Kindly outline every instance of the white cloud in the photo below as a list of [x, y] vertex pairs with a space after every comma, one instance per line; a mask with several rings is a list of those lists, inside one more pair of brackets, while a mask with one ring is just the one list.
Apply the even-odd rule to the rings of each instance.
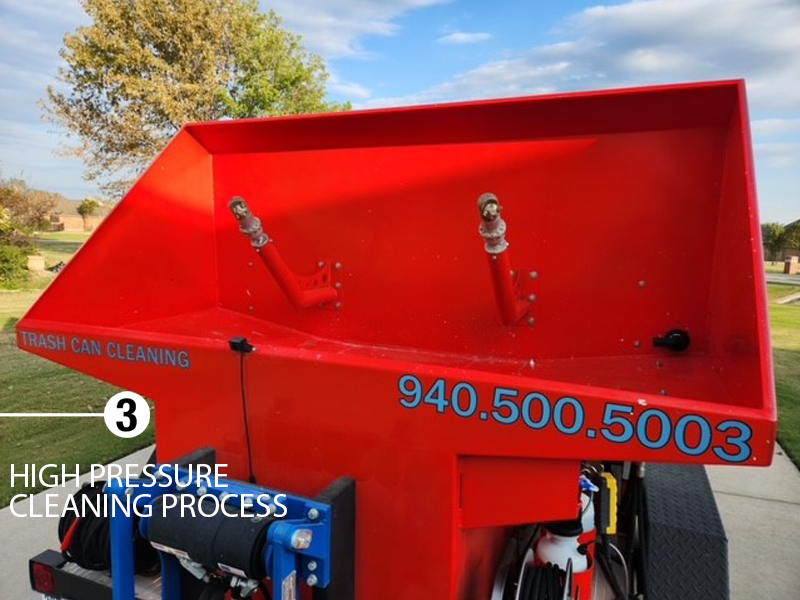
[[331, 71], [328, 83], [328, 89], [333, 92], [343, 97], [348, 100], [359, 100], [363, 101], [368, 99], [371, 95], [370, 90], [364, 86], [355, 82], [347, 81], [342, 80], [336, 71]]
[[751, 126], [754, 135], [759, 136], [771, 136], [792, 133], [796, 133], [800, 132], [800, 118], [770, 118], [768, 119], [756, 119], [752, 121]]
[[776, 168], [782, 168], [800, 165], [800, 143], [786, 142], [774, 143], [756, 143], [754, 146], [757, 162], [769, 167]]
[[746, 77], [751, 104], [757, 110], [800, 111], [800, 3], [795, 0], [634, 0], [624, 4], [588, 8], [567, 20], [561, 29], [567, 40], [554, 44], [535, 47], [517, 57], [489, 62], [421, 92], [401, 97], [373, 99], [364, 105], [375, 106], [413, 104], [477, 98], [531, 94], [552, 90], [592, 89], [657, 83]]
[[477, 43], [491, 39], [492, 37], [491, 33], [482, 32], [465, 32], [455, 31], [444, 35], [437, 39], [437, 43], [448, 45], [460, 45]]
[[369, 57], [360, 40], [366, 36], [394, 36], [401, 28], [394, 20], [412, 10], [444, 3], [451, 0], [262, 0], [261, 5], [263, 10], [274, 9], [284, 20], [284, 25], [289, 29], [303, 35], [306, 46], [326, 58], [357, 57]]

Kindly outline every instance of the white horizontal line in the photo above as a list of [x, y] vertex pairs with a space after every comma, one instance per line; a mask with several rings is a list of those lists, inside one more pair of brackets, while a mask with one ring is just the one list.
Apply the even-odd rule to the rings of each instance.
[[103, 417], [104, 413], [0, 413], [0, 418], [5, 417]]

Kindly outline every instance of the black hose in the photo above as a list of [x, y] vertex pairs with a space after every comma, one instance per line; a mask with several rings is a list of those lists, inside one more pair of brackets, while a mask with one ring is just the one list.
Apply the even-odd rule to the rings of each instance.
[[520, 600], [561, 600], [566, 582], [564, 581], [563, 572], [558, 566], [548, 563], [546, 566], [530, 565], [526, 567], [520, 584], [520, 592], [519, 596]]
[[[106, 482], [98, 482], [93, 485], [86, 485], [73, 495], [73, 502], [81, 513], [80, 520], [73, 511], [66, 511], [58, 521], [58, 534], [64, 558], [90, 570], [109, 570], [111, 566], [110, 520], [106, 513], [106, 499], [103, 489]], [[138, 517], [134, 517], [134, 536], [136, 573], [144, 575], [151, 575], [159, 571], [160, 563], [157, 552], [138, 532]], [[88, 504], [95, 508], [97, 514], [88, 508]], [[71, 532], [71, 539], [66, 539]]]
[[609, 551], [608, 535], [602, 533], [600, 542], [596, 543], [596, 551], [595, 560], [599, 563], [604, 574], [607, 580], [610, 585], [615, 596], [615, 600], [627, 600], [627, 593], [622, 587], [611, 565]]

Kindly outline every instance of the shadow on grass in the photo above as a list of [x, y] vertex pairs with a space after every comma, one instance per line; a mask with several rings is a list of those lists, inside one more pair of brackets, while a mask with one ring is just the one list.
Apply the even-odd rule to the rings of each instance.
[[0, 331], [5, 332], [13, 333], [15, 330], [16, 324], [21, 320], [16, 317], [8, 317], [0, 330]]
[[35, 243], [44, 250], [51, 252], [54, 252], [68, 254], [74, 254], [82, 246], [84, 242], [78, 241], [67, 241], [43, 239], [38, 238]]

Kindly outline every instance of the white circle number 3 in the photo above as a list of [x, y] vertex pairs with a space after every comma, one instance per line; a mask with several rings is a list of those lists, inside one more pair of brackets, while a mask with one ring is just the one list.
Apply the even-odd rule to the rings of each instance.
[[132, 438], [141, 434], [148, 426], [150, 419], [150, 407], [144, 398], [140, 395], [130, 391], [123, 391], [112, 396], [108, 401], [104, 410], [104, 416], [105, 424], [112, 433], [121, 438]]

